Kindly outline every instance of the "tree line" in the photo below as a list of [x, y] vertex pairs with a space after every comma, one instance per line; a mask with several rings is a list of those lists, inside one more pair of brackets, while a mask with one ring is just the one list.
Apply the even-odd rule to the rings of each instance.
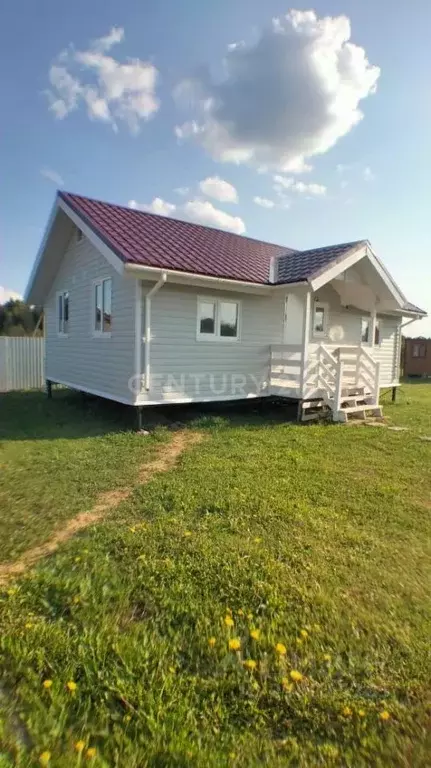
[[[38, 324], [41, 314], [41, 310], [35, 307], [31, 306], [20, 300], [15, 300], [11, 299], [5, 303], [0, 305], [0, 336], [32, 336]], [[43, 336], [43, 319], [39, 325], [36, 335]]]

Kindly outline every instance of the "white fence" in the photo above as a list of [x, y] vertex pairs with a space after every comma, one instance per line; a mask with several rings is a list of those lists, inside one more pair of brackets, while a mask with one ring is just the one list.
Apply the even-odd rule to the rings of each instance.
[[38, 389], [43, 388], [45, 383], [44, 366], [45, 342], [44, 338], [22, 337], [0, 337], [0, 392], [5, 392], [13, 390]]

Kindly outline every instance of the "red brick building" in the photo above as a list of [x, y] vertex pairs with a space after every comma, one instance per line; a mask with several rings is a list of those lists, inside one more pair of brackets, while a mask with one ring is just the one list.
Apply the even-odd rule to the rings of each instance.
[[419, 338], [406, 338], [404, 348], [404, 375], [409, 376], [427, 376], [431, 377], [431, 339]]

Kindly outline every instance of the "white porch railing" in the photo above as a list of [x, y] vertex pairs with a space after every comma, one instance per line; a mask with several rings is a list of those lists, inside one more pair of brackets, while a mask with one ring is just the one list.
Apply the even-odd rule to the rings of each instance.
[[339, 411], [348, 391], [354, 389], [362, 391], [365, 398], [372, 404], [377, 406], [379, 402], [380, 378], [380, 363], [376, 361], [367, 349], [361, 346], [348, 346], [333, 348], [320, 344], [309, 351], [308, 360], [304, 369], [304, 353], [301, 345], [271, 345], [270, 350], [270, 387], [273, 394], [306, 400], [323, 399], [335, 412]]

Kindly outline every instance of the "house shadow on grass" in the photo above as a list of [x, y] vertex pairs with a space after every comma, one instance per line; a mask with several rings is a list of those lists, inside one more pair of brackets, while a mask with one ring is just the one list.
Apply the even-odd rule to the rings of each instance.
[[[53, 390], [53, 399], [48, 399], [45, 393], [38, 391], [25, 391], [0, 394], [0, 440], [34, 440], [79, 439], [137, 430], [136, 408], [98, 397], [62, 388]], [[146, 406], [143, 410], [143, 428], [151, 431], [159, 427], [172, 428], [187, 427], [201, 429], [212, 429], [222, 422], [224, 426], [256, 428], [260, 426], [295, 421], [296, 417], [296, 403], [287, 401], [278, 402], [268, 398], [222, 403], [199, 403], [180, 405]]]

